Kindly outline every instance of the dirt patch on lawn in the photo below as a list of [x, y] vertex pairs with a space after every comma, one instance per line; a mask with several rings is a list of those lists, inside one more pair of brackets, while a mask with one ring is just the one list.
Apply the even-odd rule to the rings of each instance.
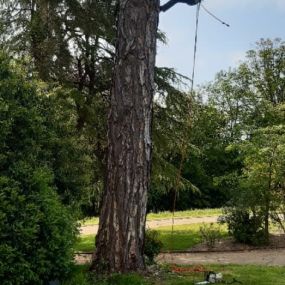
[[185, 253], [168, 253], [160, 254], [157, 259], [157, 262], [161, 264], [175, 264], [179, 265], [194, 264], [247, 264], [257, 265], [276, 266], [285, 266], [285, 249], [270, 249], [266, 250], [265, 249], [261, 250], [244, 251], [238, 252], [239, 251], [231, 252], [215, 252]]

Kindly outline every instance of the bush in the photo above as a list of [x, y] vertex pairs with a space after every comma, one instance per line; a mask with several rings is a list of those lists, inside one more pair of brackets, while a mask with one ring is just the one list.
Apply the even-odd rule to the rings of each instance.
[[0, 199], [0, 254], [1, 258], [0, 265], [0, 275], [1, 285], [22, 285], [26, 284], [33, 285], [39, 285], [48, 280], [60, 279], [68, 273], [72, 260], [73, 255], [72, 246], [75, 239], [76, 230], [72, 222], [71, 216], [60, 202], [55, 191], [48, 185], [47, 174], [42, 171], [36, 171], [30, 184], [31, 190], [25, 191], [23, 185], [14, 180], [4, 177], [0, 177], [0, 186], [1, 190]]
[[39, 285], [51, 280], [61, 279], [68, 273], [73, 257], [72, 249], [76, 234], [76, 223], [67, 207], [63, 205], [58, 193], [60, 182], [58, 176], [62, 177], [53, 165], [56, 158], [53, 152], [53, 140], [60, 140], [54, 135], [55, 131], [47, 122], [45, 110], [43, 106], [44, 94], [38, 96], [36, 83], [23, 76], [20, 70], [15, 70], [10, 67], [8, 58], [0, 54], [0, 275], [1, 285]]
[[154, 262], [155, 257], [159, 254], [163, 245], [162, 243], [159, 239], [159, 233], [156, 231], [147, 229], [146, 231], [145, 238], [145, 242], [144, 253], [146, 257], [147, 260], [146, 261], [147, 264], [153, 264]]
[[199, 230], [202, 241], [206, 243], [209, 248], [213, 248], [214, 247], [216, 242], [221, 239], [222, 235], [219, 226], [215, 225], [212, 223], [210, 224], [203, 224], [200, 228]]
[[248, 210], [244, 209], [231, 208], [226, 210], [226, 214], [225, 219], [228, 225], [229, 234], [233, 236], [236, 241], [239, 242], [251, 245], [256, 245], [256, 246], [264, 244], [267, 242], [266, 233], [263, 227], [263, 220], [261, 216], [255, 215]]

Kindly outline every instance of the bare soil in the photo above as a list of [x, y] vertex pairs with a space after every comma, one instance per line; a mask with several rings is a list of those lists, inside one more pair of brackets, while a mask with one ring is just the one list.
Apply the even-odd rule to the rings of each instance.
[[185, 264], [252, 264], [256, 265], [279, 266], [285, 266], [285, 249], [263, 249], [261, 250], [240, 251], [228, 252], [211, 252], [189, 253], [168, 253], [160, 254], [157, 259], [157, 263], [178, 264], [182, 265]]

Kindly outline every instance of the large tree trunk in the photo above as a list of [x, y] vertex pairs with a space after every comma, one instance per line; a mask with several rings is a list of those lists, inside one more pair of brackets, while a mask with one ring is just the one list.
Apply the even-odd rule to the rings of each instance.
[[138, 270], [143, 270], [145, 266], [143, 254], [147, 198], [147, 193], [150, 181], [151, 157], [151, 147], [152, 104], [154, 89], [154, 73], [156, 49], [156, 40], [159, 11], [159, 0], [121, 0], [119, 10], [118, 29], [115, 66], [111, 99], [111, 107], [108, 124], [108, 163], [106, 187], [102, 204], [99, 229], [96, 241], [96, 250], [93, 262], [93, 268], [110, 272], [124, 272]]

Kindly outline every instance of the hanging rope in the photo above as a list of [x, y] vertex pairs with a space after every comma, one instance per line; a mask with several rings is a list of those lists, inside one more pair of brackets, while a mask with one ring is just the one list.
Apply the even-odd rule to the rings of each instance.
[[[186, 158], [187, 146], [187, 142], [186, 142], [183, 137], [182, 141], [181, 150], [181, 158], [174, 187], [174, 194], [172, 212], [172, 216], [171, 237], [171, 245], [170, 247], [173, 251], [174, 245], [174, 230], [175, 218], [176, 204], [178, 192], [178, 188], [181, 180], [182, 174], [183, 165]], [[191, 85], [191, 94], [192, 94], [194, 87], [195, 68], [196, 62], [197, 47], [198, 39], [198, 33], [199, 19], [201, 2], [197, 3], [196, 18], [195, 39], [194, 49], [193, 64], [192, 76]], [[188, 120], [188, 124], [190, 125], [191, 124], [190, 119], [190, 111], [189, 113]], [[187, 110], [190, 110], [190, 106], [188, 106]], [[188, 102], [187, 100], [187, 105], [189, 105]]]
[[[176, 181], [174, 187], [174, 194], [172, 212], [172, 216], [171, 237], [171, 245], [170, 247], [173, 251], [174, 239], [174, 230], [175, 218], [176, 204], [178, 192], [178, 188], [181, 180], [182, 174], [182, 170], [184, 162], [186, 158], [187, 147], [187, 143], [183, 138], [182, 142], [181, 151], [181, 158], [178, 171], [177, 170], [177, 174]], [[198, 37], [199, 21], [200, 11], [201, 5], [205, 11], [211, 16], [218, 21], [224, 25], [225, 25], [230, 28], [230, 25], [226, 23], [212, 13], [202, 4], [202, 0], [201, 1], [197, 3], [196, 16], [195, 37], [194, 44], [193, 65], [191, 83], [191, 95], [193, 94], [194, 88], [195, 73], [196, 67], [197, 50], [198, 42]], [[188, 120], [187, 122], [190, 127], [191, 122], [190, 120], [191, 116], [190, 115], [190, 111], [189, 112]], [[190, 110], [190, 105], [188, 106], [187, 110]], [[187, 100], [187, 105], [189, 105], [189, 104]]]
[[205, 11], [207, 13], [222, 24], [228, 26], [226, 27], [230, 27], [231, 26], [227, 23], [223, 21], [219, 18], [216, 16], [211, 12], [202, 4], [201, 5], [202, 7]]
[[196, 21], [195, 34], [194, 47], [193, 64], [192, 74], [191, 83], [191, 93], [193, 92], [194, 86], [195, 73], [196, 65], [197, 46], [198, 40], [198, 33], [199, 23], [199, 19], [201, 3], [200, 1], [197, 5], [196, 14]]

